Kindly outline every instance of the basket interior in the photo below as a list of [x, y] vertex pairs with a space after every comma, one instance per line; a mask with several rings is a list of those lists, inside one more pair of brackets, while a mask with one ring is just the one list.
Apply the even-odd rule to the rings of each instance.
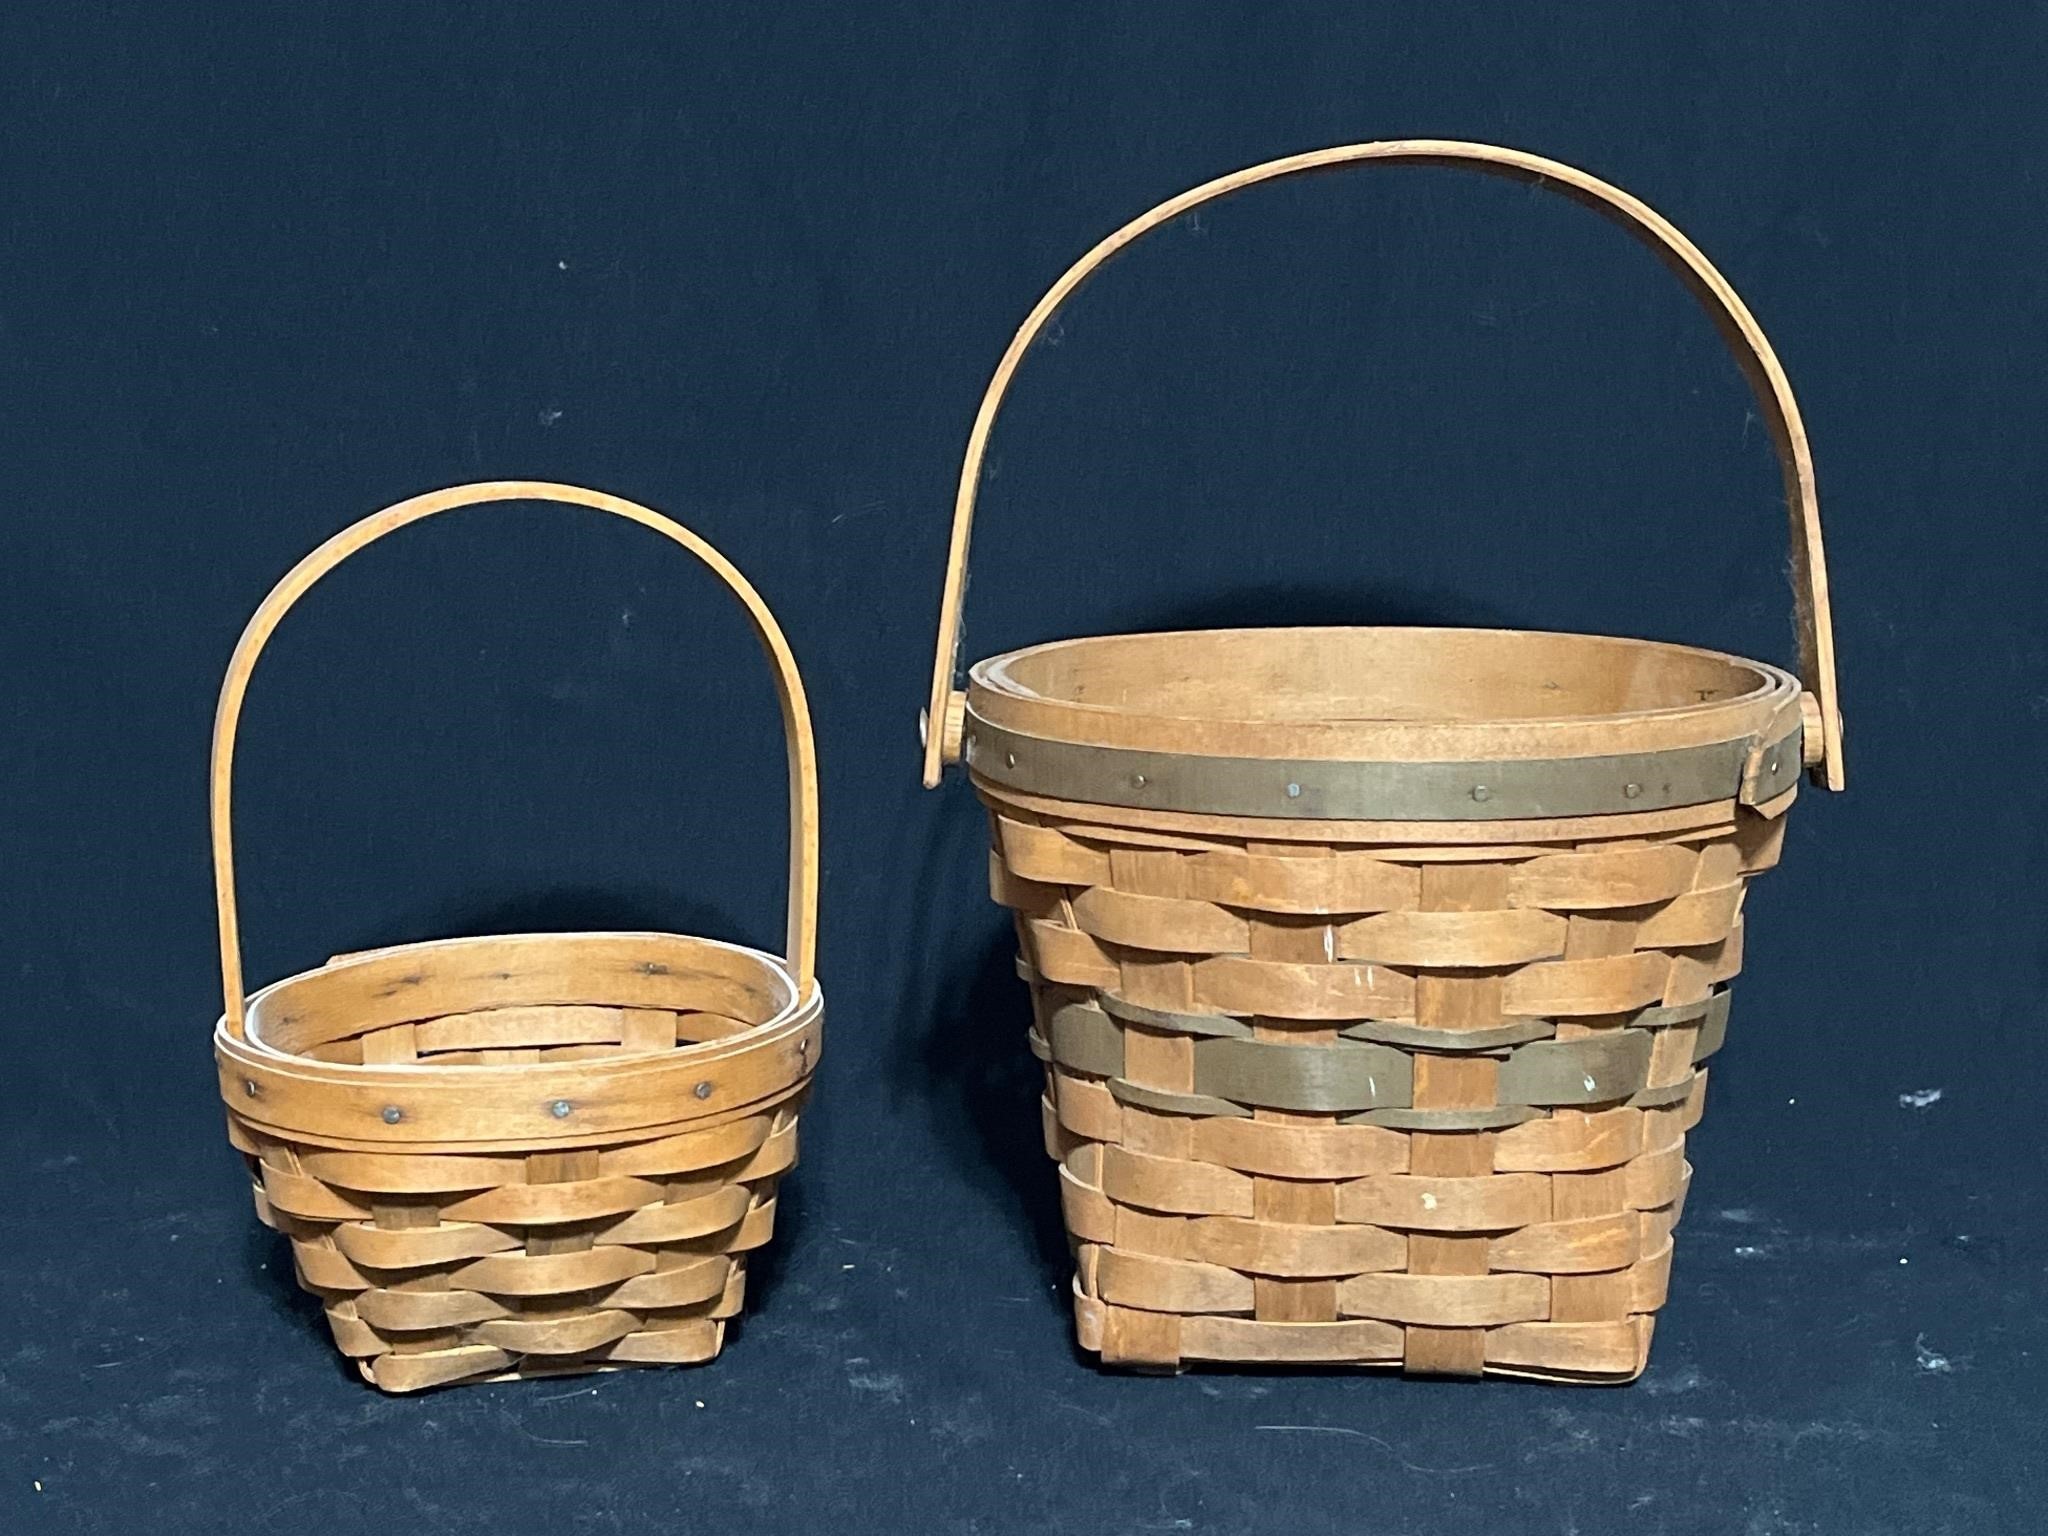
[[995, 657], [975, 668], [976, 683], [997, 693], [1079, 709], [1219, 722], [1447, 722], [1585, 720], [1695, 709], [1762, 695], [1776, 683], [1772, 670], [1734, 657], [1660, 642], [1544, 632], [1422, 628], [1271, 628], [1153, 633], [1060, 641]]
[[251, 1042], [271, 1051], [334, 1064], [493, 1067], [650, 1055], [745, 1034], [784, 1015], [796, 1002], [794, 983], [781, 961], [756, 951], [685, 936], [653, 934], [568, 934], [443, 941], [337, 957], [323, 968], [281, 981], [251, 999], [247, 1025]]

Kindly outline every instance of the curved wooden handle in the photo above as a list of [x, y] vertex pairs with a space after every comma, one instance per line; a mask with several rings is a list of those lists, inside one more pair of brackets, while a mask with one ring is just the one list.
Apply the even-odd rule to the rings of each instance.
[[244, 1034], [246, 1009], [232, 853], [231, 782], [237, 727], [247, 686], [258, 657], [285, 613], [321, 578], [354, 553], [399, 528], [449, 510], [487, 502], [537, 500], [580, 505], [626, 518], [667, 536], [706, 564], [742, 602], [773, 667], [788, 755], [790, 828], [787, 953], [801, 996], [809, 993], [814, 975], [820, 857], [818, 795], [815, 746], [803, 684], [782, 630], [755, 589], [726, 558], [694, 532], [637, 503], [591, 490], [557, 483], [509, 481], [457, 486], [416, 497], [377, 512], [331, 538], [300, 561], [272, 590], [248, 623], [229, 664], [220, 695], [213, 740], [210, 775], [212, 846], [226, 1020], [235, 1036]]
[[1171, 198], [1106, 237], [1061, 276], [1028, 315], [995, 369], [970, 433], [957, 493], [925, 728], [924, 783], [936, 786], [947, 760], [958, 755], [957, 733], [946, 727], [953, 717], [962, 607], [972, 522], [986, 446], [1004, 396], [1029, 347], [1061, 304], [1105, 262], [1148, 232], [1203, 204], [1250, 186], [1291, 174], [1362, 161], [1467, 166], [1490, 174], [1550, 187], [1608, 216], [1655, 251], [1678, 275], [1714, 320], [1757, 395], [1781, 459], [1791, 522], [1792, 564], [1802, 677], [1818, 705], [1819, 741], [1809, 743], [1816, 781], [1831, 789], [1843, 788], [1842, 728], [1837, 694], [1832, 627], [1814, 473], [1805, 430], [1785, 372], [1751, 313], [1717, 270], [1679, 230], [1641, 201], [1582, 170], [1532, 154], [1478, 143], [1440, 140], [1399, 140], [1340, 146], [1279, 159], [1223, 176]]

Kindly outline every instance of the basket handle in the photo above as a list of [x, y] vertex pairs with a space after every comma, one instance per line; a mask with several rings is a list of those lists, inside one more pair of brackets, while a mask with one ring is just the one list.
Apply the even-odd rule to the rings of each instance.
[[425, 494], [385, 508], [337, 534], [306, 556], [276, 585], [248, 622], [231, 660], [221, 690], [213, 739], [210, 778], [212, 852], [227, 1025], [237, 1038], [244, 1034], [246, 1009], [232, 850], [231, 781], [237, 728], [247, 686], [258, 657], [285, 613], [319, 580], [348, 557], [399, 528], [446, 511], [487, 502], [534, 500], [577, 505], [621, 516], [665, 535], [707, 565], [742, 603], [773, 668], [788, 756], [790, 830], [786, 952], [802, 998], [813, 985], [819, 887], [819, 813], [815, 745], [803, 684], [783, 632], [756, 590], [726, 558], [694, 532], [635, 502], [575, 486], [543, 482], [507, 481], [463, 485]]
[[1556, 190], [1619, 223], [1670, 266], [1714, 320], [1757, 395], [1781, 461], [1790, 516], [1792, 567], [1802, 678], [1810, 696], [1807, 759], [1816, 782], [1830, 789], [1843, 788], [1842, 728], [1837, 693], [1832, 625], [1814, 473], [1806, 433], [1785, 372], [1754, 317], [1726, 281], [1684, 234], [1643, 202], [1582, 170], [1540, 156], [1492, 145], [1448, 140], [1400, 140], [1338, 146], [1266, 162], [1217, 178], [1163, 202], [1103, 239], [1059, 278], [1026, 317], [998, 364], [973, 423], [958, 486], [928, 705], [924, 717], [924, 784], [931, 788], [960, 753], [964, 697], [955, 687], [971, 528], [985, 452], [1002, 400], [1029, 347], [1062, 303], [1106, 261], [1150, 231], [1205, 203], [1282, 176], [1361, 161], [1467, 166], [1483, 172]]

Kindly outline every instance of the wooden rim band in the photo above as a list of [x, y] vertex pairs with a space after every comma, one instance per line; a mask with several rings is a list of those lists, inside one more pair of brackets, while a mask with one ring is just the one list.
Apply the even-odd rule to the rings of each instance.
[[[780, 1101], [809, 1080], [821, 1055], [823, 993], [808, 985], [771, 1019], [735, 1035], [666, 1051], [652, 1058], [629, 1056], [577, 1063], [577, 1087], [570, 1097], [529, 1065], [441, 1068], [406, 1065], [367, 1066], [320, 1061], [274, 1049], [221, 1021], [215, 1033], [216, 1072], [222, 1101], [233, 1114], [268, 1132], [296, 1140], [357, 1147], [488, 1146], [518, 1149], [568, 1148], [669, 1133], [747, 1113]], [[474, 1133], [479, 1122], [493, 1128], [488, 1139]]]
[[1164, 752], [1034, 736], [988, 722], [969, 703], [963, 759], [978, 783], [1065, 801], [1206, 814], [1312, 820], [1520, 820], [1654, 811], [1734, 799], [1742, 805], [1762, 805], [1797, 785], [1802, 765], [1801, 727], [1768, 742], [1738, 739], [1659, 751], [1582, 757], [1451, 762], [1301, 761]]
[[1048, 289], [1017, 331], [994, 372], [971, 429], [959, 479], [927, 709], [923, 782], [936, 786], [948, 756], [949, 731], [938, 727], [952, 716], [972, 523], [985, 452], [1003, 399], [1030, 346], [1062, 304], [1103, 264], [1146, 233], [1205, 203], [1281, 176], [1365, 161], [1460, 166], [1556, 190], [1621, 225], [1665, 261], [1714, 320], [1756, 394], [1781, 462], [1791, 525], [1791, 562], [1802, 679], [1818, 703], [1820, 751], [1814, 777], [1829, 790], [1843, 788], [1842, 731], [1824, 550], [1812, 458], [1803, 422], [1784, 369], [1753, 315], [1721, 274], [1681, 231], [1639, 199], [1577, 168], [1536, 155], [1491, 145], [1449, 140], [1397, 140], [1339, 146], [1278, 159], [1222, 176], [1165, 201], [1101, 240]]
[[814, 976], [820, 856], [816, 749], [803, 684], [783, 632], [758, 592], [728, 560], [700, 536], [663, 515], [630, 500], [571, 485], [536, 481], [499, 481], [456, 486], [408, 499], [362, 519], [313, 550], [278, 582], [248, 622], [227, 669], [218, 703], [210, 768], [211, 839], [227, 1032], [238, 1039], [245, 1032], [246, 1004], [233, 862], [231, 808], [233, 758], [240, 714], [250, 677], [261, 652], [284, 615], [322, 577], [359, 550], [404, 526], [450, 510], [483, 503], [528, 500], [576, 505], [619, 516], [662, 534], [700, 559], [741, 602], [772, 665], [788, 756], [790, 826], [786, 950], [800, 1000], [811, 991]]

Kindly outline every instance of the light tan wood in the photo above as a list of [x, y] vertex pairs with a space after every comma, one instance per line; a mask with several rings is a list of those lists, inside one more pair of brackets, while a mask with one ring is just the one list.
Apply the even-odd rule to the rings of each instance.
[[[330, 1149], [239, 1114], [241, 1105], [265, 1103], [280, 1076], [260, 1075], [266, 1093], [240, 1097], [225, 1074], [232, 1134], [259, 1180], [258, 1213], [292, 1237], [301, 1282], [327, 1299], [337, 1342], [378, 1386], [396, 1391], [460, 1380], [710, 1358], [723, 1334], [698, 1332], [687, 1349], [651, 1340], [688, 1315], [715, 1324], [737, 1307], [739, 1257], [768, 1237], [774, 1183], [794, 1160], [796, 1128], [787, 1089], [757, 1100], [739, 1120], [708, 1113], [700, 1129], [649, 1128], [628, 1135], [585, 1126], [557, 1151], [512, 1137], [512, 1151], [462, 1152], [459, 1143], [423, 1140], [418, 1151]], [[417, 1105], [423, 1084], [462, 1079], [524, 1076], [527, 1100], [560, 1091], [563, 1068], [447, 1069], [424, 1062], [383, 1072], [409, 1081], [406, 1104]], [[270, 1050], [261, 1036], [266, 1009], [289, 1002], [289, 981], [257, 995], [248, 1036], [217, 1036], [236, 1075], [296, 1059]], [[658, 1054], [616, 1056], [606, 1065], [626, 1069], [732, 1050], [729, 1042], [715, 1041]], [[468, 1128], [478, 1108], [464, 1104], [462, 1125], [450, 1127], [423, 1111], [383, 1130], [429, 1138]], [[784, 1007], [806, 1029], [816, 1023], [816, 987], [805, 1005]], [[677, 1104], [657, 1102], [644, 1119], [675, 1119]], [[570, 1011], [606, 1031], [607, 1009]], [[694, 1090], [678, 1087], [668, 1097], [698, 1105]], [[334, 1096], [331, 1085], [307, 1098], [315, 1107]], [[687, 1078], [722, 1069], [692, 1065]], [[573, 945], [580, 936], [543, 936]]]
[[635, 502], [580, 487], [549, 482], [507, 481], [458, 486], [411, 498], [361, 520], [312, 551], [281, 580], [252, 616], [229, 664], [217, 709], [210, 775], [213, 860], [224, 992], [231, 1029], [241, 1031], [244, 1000], [232, 846], [232, 767], [241, 708], [254, 666], [279, 622], [304, 593], [348, 557], [399, 528], [454, 509], [494, 502], [535, 500], [559, 502], [605, 512], [648, 527], [682, 546], [710, 568], [741, 602], [771, 662], [789, 758], [790, 828], [787, 957], [801, 987], [807, 989], [814, 974], [819, 857], [816, 749], [802, 682], [783, 632], [755, 589], [724, 556], [692, 531]]
[[1405, 1171], [1409, 1158], [1408, 1138], [1400, 1133], [1368, 1125], [1338, 1125], [1321, 1118], [1310, 1124], [1273, 1123], [1251, 1119], [1215, 1118], [1195, 1122], [1189, 1154], [1197, 1160], [1249, 1173], [1304, 1180], [1343, 1180], [1375, 1173]]
[[[452, 489], [387, 509], [327, 543], [278, 585], [245, 632], [223, 688], [213, 763], [214, 854], [226, 1005], [215, 1031], [216, 1065], [231, 1141], [249, 1163], [258, 1217], [290, 1238], [299, 1282], [322, 1298], [336, 1345], [384, 1390], [712, 1359], [743, 1299], [745, 1254], [770, 1239], [778, 1179], [796, 1160], [796, 1114], [819, 1058], [824, 1000], [813, 975], [818, 869], [816, 762], [802, 686], [778, 627], [746, 581], [696, 536], [637, 505], [571, 487], [509, 482]], [[230, 777], [240, 704], [257, 656], [286, 609], [334, 564], [397, 527], [458, 506], [526, 497], [574, 502], [652, 526], [705, 559], [744, 603], [774, 664], [790, 758], [790, 900], [786, 958], [711, 940], [656, 933], [510, 935], [444, 940], [354, 952], [244, 997], [230, 840]]]
[[[1496, 971], [1431, 969], [1417, 976], [1416, 1024], [1449, 1035], [1503, 1025], [1502, 978]], [[1420, 1110], [1483, 1110], [1500, 1099], [1500, 1061], [1485, 1056], [1424, 1054], [1414, 1058], [1412, 1103]], [[1503, 911], [1508, 901], [1509, 866], [1496, 862], [1425, 865], [1420, 870], [1420, 905], [1426, 913], [1465, 918]], [[1458, 1188], [1493, 1174], [1497, 1135], [1489, 1130], [1416, 1133], [1411, 1139], [1410, 1175], [1458, 1181]], [[1483, 1373], [1485, 1338], [1482, 1328], [1406, 1325], [1400, 1363], [1407, 1373], [1469, 1377]], [[1411, 1231], [1406, 1270], [1417, 1275], [1471, 1276], [1488, 1274], [1494, 1268], [1486, 1235], [1462, 1225]], [[1555, 953], [1558, 935], [1546, 935], [1544, 953]], [[1438, 954], [1458, 964], [1457, 950]], [[1561, 923], [1552, 913], [1536, 914]]]
[[1548, 1185], [1534, 1174], [1484, 1174], [1470, 1177], [1427, 1177], [1411, 1175], [1375, 1175], [1344, 1185], [1338, 1193], [1339, 1218], [1416, 1231], [1504, 1231], [1540, 1221], [1549, 1214]]
[[1100, 1186], [1106, 1195], [1121, 1204], [1152, 1211], [1198, 1215], [1252, 1216], [1253, 1180], [1228, 1170], [1133, 1151], [1114, 1144], [1102, 1149]]
[[[1406, 1256], [1407, 1240], [1398, 1234], [1363, 1231], [1349, 1240], [1339, 1230], [1336, 1185], [1332, 1182], [1254, 1176], [1254, 1225], [1271, 1234], [1271, 1248], [1298, 1258], [1313, 1250], [1326, 1261], [1310, 1268], [1296, 1264], [1290, 1271], [1273, 1263], [1274, 1252], [1246, 1254], [1260, 1263], [1245, 1266], [1254, 1276], [1254, 1316], [1259, 1322], [1291, 1326], [1335, 1323], [1339, 1318], [1338, 1283], [1344, 1274], [1400, 1267]], [[1249, 920], [1249, 952], [1255, 960], [1313, 964], [1329, 958], [1335, 937], [1330, 923], [1320, 916], [1261, 914]], [[1265, 1057], [1285, 1062], [1289, 1043], [1334, 1047], [1340, 1041], [1336, 1026], [1255, 1014], [1251, 1020], [1254, 1038]], [[1252, 1106], [1253, 1122], [1278, 1126], [1318, 1125], [1324, 1118], [1264, 1101]], [[1247, 856], [1287, 858], [1296, 863], [1317, 862], [1328, 856], [1321, 850], [1299, 850], [1287, 845], [1249, 844]], [[1344, 1253], [1360, 1262], [1343, 1270], [1326, 1262]], [[1183, 871], [1191, 861], [1169, 854], [1159, 856]], [[1191, 1154], [1194, 1140], [1191, 1127], [1186, 1139]], [[1191, 976], [1190, 1002], [1196, 998]]]
[[1219, 1265], [1156, 1258], [1117, 1248], [1104, 1248], [1097, 1273], [1098, 1294], [1113, 1305], [1128, 1305], [1152, 1311], [1186, 1313], [1218, 1313], [1251, 1312], [1254, 1298], [1253, 1281], [1238, 1272]]
[[1542, 1277], [1509, 1273], [1464, 1276], [1375, 1273], [1356, 1276], [1339, 1284], [1341, 1304], [1347, 1315], [1439, 1328], [1481, 1328], [1544, 1318], [1549, 1307], [1549, 1287]]
[[1355, 1223], [1295, 1223], [1218, 1217], [1191, 1221], [1187, 1247], [1191, 1257], [1263, 1276], [1303, 1278], [1340, 1276], [1403, 1267], [1408, 1247], [1397, 1232]]
[[1179, 1335], [1180, 1359], [1221, 1363], [1282, 1365], [1392, 1363], [1400, 1358], [1401, 1330], [1385, 1323], [1351, 1320], [1326, 1323], [1268, 1323], [1222, 1316], [1203, 1316], [1186, 1318]]
[[1508, 877], [1508, 902], [1514, 906], [1569, 911], [1638, 906], [1666, 902], [1690, 889], [1699, 859], [1695, 850], [1673, 844], [1648, 842], [1591, 851], [1547, 854], [1513, 866]]
[[1330, 762], [1504, 761], [1669, 752], [1724, 742], [1774, 741], [1799, 727], [1799, 682], [1775, 667], [1696, 648], [1635, 639], [1531, 631], [1408, 627], [1264, 627], [1083, 637], [1024, 648], [979, 662], [969, 677], [972, 718], [1029, 737], [1143, 751]]
[[[1167, 200], [1108, 236], [1071, 267], [1034, 306], [998, 364], [973, 423], [958, 487], [926, 718], [949, 722], [958, 717], [962, 701], [955, 685], [972, 519], [986, 450], [1001, 403], [1029, 347], [1063, 302], [1101, 265], [1149, 231], [1219, 197], [1286, 175], [1357, 162], [1457, 165], [1558, 190], [1614, 220], [1667, 262], [1711, 315], [1749, 379], [1782, 461], [1791, 526], [1792, 564], [1802, 670], [1818, 724], [1816, 779], [1833, 790], [1843, 786], [1840, 714], [1824, 551], [1810, 447], [1788, 379], [1762, 329], [1722, 275], [1678, 229], [1640, 200], [1575, 167], [1516, 150], [1458, 141], [1406, 140], [1340, 146], [1275, 160], [1226, 175]], [[924, 782], [935, 787], [953, 747], [953, 731], [925, 732]]]
[[1472, 968], [1512, 966], [1547, 958], [1561, 952], [1566, 930], [1565, 918], [1548, 911], [1502, 909], [1477, 911], [1387, 912], [1355, 919], [1335, 927], [1335, 958], [1346, 960], [1363, 960], [1394, 967], [1454, 966]]
[[[1251, 1364], [1311, 1361], [1577, 1382], [1629, 1380], [1643, 1368], [1688, 1178], [1683, 1137], [1703, 1105], [1703, 1053], [1719, 1038], [1722, 985], [1739, 962], [1741, 895], [1749, 874], [1775, 860], [1783, 807], [1727, 807], [1705, 818], [1589, 817], [1539, 828], [1496, 823], [1497, 843], [1418, 843], [1413, 825], [1388, 830], [1401, 842], [1267, 840], [1264, 826], [1211, 817], [1172, 835], [1116, 824], [1112, 807], [1051, 810], [988, 791], [999, 898], [1026, 904], [1038, 1051], [1046, 1067], [1048, 1146], [1061, 1161], [1062, 1206], [1077, 1252], [1076, 1333], [1108, 1363], [1155, 1371], [1205, 1361]], [[1349, 1123], [1345, 1109], [1289, 1110], [1215, 1096], [1223, 1080], [1256, 1094], [1356, 1083], [1322, 1070], [1278, 1074], [1263, 1057], [1232, 1078], [1202, 1075], [1214, 1048], [1333, 1053], [1387, 1047], [1409, 1062], [1408, 1102], [1391, 1123]], [[1133, 1082], [1177, 1093], [1165, 1109], [1124, 1103]], [[1511, 1088], [1571, 1102], [1517, 1110]], [[1384, 946], [1370, 962], [1348, 953], [1371, 942]]]
[[1610, 1270], [1630, 1266], [1638, 1256], [1638, 1223], [1625, 1213], [1528, 1226], [1489, 1241], [1486, 1257], [1488, 1268], [1495, 1270], [1523, 1270], [1546, 1274]]
[[1197, 951], [1244, 953], [1249, 940], [1247, 920], [1213, 903], [1131, 894], [1105, 886], [1089, 888], [1073, 901], [1073, 924], [1096, 938], [1129, 947], [1181, 953]]
[[1498, 1133], [1494, 1165], [1501, 1171], [1559, 1172], [1593, 1170], [1622, 1165], [1641, 1154], [1644, 1148], [1644, 1111], [1624, 1106], [1605, 1110], [1583, 1111], [1560, 1109], [1549, 1116]]
[[1122, 1114], [1121, 1107], [1113, 1095], [1102, 1083], [1079, 1077], [1066, 1077], [1057, 1084], [1058, 1102], [1054, 1109], [1054, 1117], [1058, 1125], [1084, 1141], [1106, 1142], [1117, 1139], [1121, 1135]]
[[[1784, 372], [1743, 304], [1689, 241], [1639, 201], [1578, 170], [1514, 151], [1441, 140], [1345, 146], [1249, 168], [1166, 202], [1101, 243], [1046, 293], [1011, 343], [983, 399], [962, 466], [927, 716], [925, 783], [960, 756], [991, 817], [990, 892], [1015, 913], [1046, 1081], [1043, 1122], [1076, 1252], [1076, 1336], [1107, 1363], [1158, 1371], [1193, 1361], [1350, 1363], [1437, 1374], [1615, 1382], [1643, 1370], [1689, 1176], [1682, 1142], [1703, 1107], [1705, 1067], [1727, 1024], [1726, 982], [1740, 966], [1746, 879], [1777, 862], [1801, 765], [1841, 788], [1841, 730], [1820, 525], [1806, 439]], [[1039, 645], [981, 662], [954, 688], [967, 554], [983, 459], [1000, 404], [1028, 347], [1065, 297], [1116, 250], [1206, 200], [1277, 176], [1355, 161], [1459, 164], [1556, 188], [1616, 219], [1668, 261], [1716, 319], [1755, 386], [1785, 468], [1803, 674], [1684, 646], [1590, 636], [1446, 629], [1272, 629], [1094, 637]]]
[[1533, 1322], [1507, 1325], [1487, 1331], [1487, 1368], [1496, 1374], [1530, 1376], [1544, 1380], [1580, 1380], [1599, 1381], [1629, 1378], [1640, 1372], [1646, 1360], [1653, 1318], [1640, 1315], [1618, 1322], [1584, 1323]]

